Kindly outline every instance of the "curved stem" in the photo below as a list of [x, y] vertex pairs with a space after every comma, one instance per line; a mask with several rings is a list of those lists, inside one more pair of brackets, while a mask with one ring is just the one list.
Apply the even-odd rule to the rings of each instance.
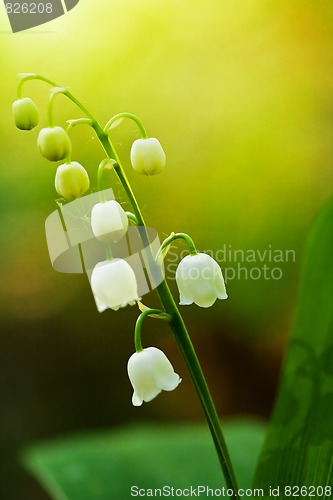
[[232, 489], [234, 493], [234, 498], [239, 498], [238, 493], [238, 487], [227, 446], [222, 431], [220, 421], [199, 361], [183, 320], [168, 286], [164, 280], [157, 289], [158, 293], [166, 311], [173, 316], [170, 324], [191, 376], [209, 426], [223, 473], [226, 481], [227, 487]]
[[[18, 86], [18, 95], [22, 95], [23, 90], [23, 86], [26, 81], [33, 80], [39, 80], [49, 84], [53, 87], [61, 88], [56, 82], [55, 82], [38, 74], [33, 73], [25, 75], [18, 75], [22, 78]], [[86, 116], [92, 120], [92, 122], [96, 121], [94, 117], [84, 105], [77, 99], [75, 97], [68, 89], [64, 89], [61, 93], [66, 96], [82, 110], [86, 115]]]
[[100, 201], [106, 203], [107, 199], [105, 191], [105, 182], [104, 178], [106, 169], [107, 170], [111, 170], [112, 169], [114, 164], [114, 160], [110, 160], [110, 158], [105, 158], [107, 159], [102, 160], [98, 168], [97, 176], [98, 188], [100, 195]]
[[156, 255], [155, 259], [159, 264], [161, 257], [162, 259], [162, 254], [165, 258], [165, 252], [164, 252], [172, 243], [174, 241], [177, 239], [183, 239], [186, 243], [189, 249], [190, 255], [197, 255], [197, 250], [195, 245], [191, 237], [185, 233], [173, 233], [163, 241]]
[[[68, 135], [69, 135], [74, 127], [80, 125], [87, 125], [92, 126], [92, 122], [91, 119], [87, 118], [78, 118], [80, 119], [69, 120], [67, 121], [68, 125], [66, 129], [67, 136]], [[68, 164], [71, 162], [71, 157], [70, 155], [66, 158], [65, 162]], [[49, 108], [49, 112], [50, 114], [50, 110]], [[51, 118], [52, 120], [52, 115]]]
[[[68, 135], [69, 135], [74, 127], [78, 125], [82, 125], [86, 124], [91, 126], [92, 121], [88, 118], [81, 118], [79, 119], [71, 120], [67, 121], [68, 125], [66, 129], [67, 136]], [[53, 118], [51, 106], [53, 106], [53, 102], [51, 105], [50, 103], [51, 99], [50, 97], [48, 113], [49, 113], [49, 122], [51, 119], [52, 125], [50, 126], [53, 126]], [[71, 162], [71, 155], [68, 155], [65, 160], [65, 163], [68, 164]], [[55, 94], [53, 94], [52, 98], [52, 102], [53, 100]]]
[[59, 87], [54, 87], [51, 91], [49, 98], [48, 105], [48, 123], [49, 127], [53, 127], [54, 126], [53, 113], [53, 108], [55, 96], [59, 94], [59, 93], [63, 93], [67, 90], [66, 89]]
[[[202, 406], [213, 440], [223, 473], [226, 481], [227, 487], [232, 489], [234, 494], [234, 498], [239, 499], [237, 483], [230, 457], [222, 431], [220, 422], [206, 381], [194, 348], [181, 315], [174, 300], [166, 280], [163, 280], [161, 284], [156, 288], [157, 292], [166, 312], [171, 315], [172, 319], [170, 325], [183, 356]], [[117, 174], [131, 203], [139, 225], [145, 228], [145, 222], [140, 209], [133, 192], [116, 154], [113, 149], [109, 140], [104, 133], [96, 127], [95, 130], [106, 153], [111, 155], [115, 155], [117, 162], [114, 167]], [[141, 234], [144, 246], [149, 248], [149, 239], [145, 230]]]
[[146, 139], [148, 137], [144, 126], [140, 119], [135, 115], [131, 113], [127, 112], [122, 112], [113, 116], [106, 124], [104, 128], [104, 130], [107, 134], [109, 132], [115, 122], [124, 118], [128, 118], [132, 120], [138, 125], [142, 138]]
[[149, 309], [141, 313], [137, 319], [135, 327], [134, 340], [136, 352], [139, 352], [143, 350], [141, 339], [141, 332], [142, 324], [144, 320], [147, 316], [158, 315], [160, 319], [165, 319], [163, 320], [169, 321], [171, 320], [171, 316], [165, 313], [165, 312], [158, 309]]
[[69, 134], [73, 128], [79, 125], [85, 125], [92, 126], [92, 120], [88, 118], [81, 118], [77, 119], [69, 120], [67, 121], [68, 125], [66, 130], [67, 134]]
[[[96, 121], [93, 126], [98, 137], [106, 153], [110, 158], [115, 160], [114, 169], [123, 187], [132, 206], [138, 225], [145, 228], [146, 224], [145, 223], [140, 209], [137, 202], [136, 198], [125, 173], [121, 166], [120, 160], [109, 139], [107, 134], [101, 128], [97, 121]], [[149, 246], [149, 240], [148, 236], [144, 230], [143, 232], [144, 236], [144, 246]]]
[[53, 111], [53, 104], [56, 93], [51, 93], [50, 97], [49, 98], [47, 110], [48, 110], [47, 114], [48, 120], [48, 125], [49, 127], [53, 127], [54, 126]]
[[[156, 290], [167, 314], [171, 316], [170, 325], [183, 356], [202, 406], [213, 440], [223, 473], [226, 481], [227, 487], [233, 490], [233, 497], [239, 500], [237, 483], [227, 447], [225, 442], [220, 423], [210, 392], [193, 345], [187, 331], [185, 324], [172, 295], [166, 280], [163, 280]], [[150, 248], [149, 240], [144, 219], [133, 191], [128, 181], [117, 154], [110, 141], [107, 134], [103, 129], [95, 118], [75, 96], [70, 91], [66, 90], [63, 93], [85, 113], [92, 121], [91, 125], [94, 129], [98, 138], [108, 157], [115, 161], [114, 168], [131, 204], [139, 226], [144, 230], [140, 233], [144, 247]], [[39, 79], [57, 88], [57, 84], [46, 78], [35, 74], [25, 75], [19, 86], [21, 93], [24, 81], [32, 79]]]

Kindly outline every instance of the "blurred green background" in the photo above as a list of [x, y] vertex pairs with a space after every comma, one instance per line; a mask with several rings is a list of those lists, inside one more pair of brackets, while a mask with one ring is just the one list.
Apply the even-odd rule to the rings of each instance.
[[[126, 375], [126, 362], [133, 350], [133, 328], [138, 311], [135, 307], [98, 315], [86, 276], [57, 274], [50, 265], [44, 234], [44, 220], [55, 208], [54, 177], [56, 166], [41, 158], [36, 149], [37, 131], [23, 132], [14, 129], [10, 105], [15, 98], [18, 72], [37, 72], [71, 89], [103, 123], [116, 112], [129, 111], [141, 117], [150, 135], [159, 138], [167, 154], [167, 169], [159, 176], [146, 179], [130, 171], [129, 154], [131, 142], [139, 136], [133, 122], [120, 125], [112, 135], [148, 223], [158, 229], [161, 238], [176, 230], [190, 233], [200, 250], [208, 250], [213, 254], [226, 245], [238, 250], [295, 249], [296, 261], [277, 263], [283, 273], [281, 280], [237, 278], [228, 282], [229, 299], [206, 310], [193, 306], [182, 309], [221, 416], [252, 414], [268, 419], [272, 407], [280, 365], [295, 305], [304, 241], [312, 219], [332, 192], [333, 120], [333, 6], [329, 1], [291, 0], [271, 3], [263, 0], [220, 0], [192, 1], [124, 0], [82, 1], [66, 16], [33, 30], [12, 35], [3, 5], [0, 9], [1, 105], [1, 162], [0, 177], [1, 263], [0, 300], [1, 360], [1, 498], [42, 500], [48, 497], [18, 465], [18, 450], [34, 441], [83, 430], [118, 426], [141, 420], [181, 421], [202, 421], [202, 413], [176, 345], [166, 326], [152, 320], [144, 323], [144, 345], [156, 345], [166, 352], [183, 381], [175, 393], [163, 394], [140, 409], [131, 407], [131, 387]], [[104, 155], [89, 128], [77, 128], [73, 133], [74, 159], [84, 164], [94, 181], [97, 165]], [[42, 112], [41, 126], [46, 126], [47, 85], [27, 82], [24, 94], [33, 98]], [[61, 96], [56, 99], [56, 117], [59, 124], [82, 115]], [[143, 301], [150, 305], [158, 305], [154, 294]], [[113, 184], [121, 202], [126, 205], [126, 198]], [[236, 262], [221, 262], [222, 267], [236, 267]], [[263, 262], [251, 263], [247, 267], [263, 267]]]

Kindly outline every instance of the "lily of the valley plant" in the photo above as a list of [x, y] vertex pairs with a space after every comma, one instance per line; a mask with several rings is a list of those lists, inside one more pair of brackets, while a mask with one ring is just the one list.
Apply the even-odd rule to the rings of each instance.
[[[30, 80], [40, 80], [50, 85], [51, 90], [47, 108], [47, 127], [42, 128], [38, 135], [37, 146], [42, 156], [52, 162], [61, 162], [55, 173], [55, 189], [65, 203], [83, 196], [90, 188], [89, 176], [84, 167], [72, 158], [72, 149], [70, 134], [73, 127], [80, 125], [90, 126], [95, 132], [106, 157], [98, 167], [98, 190], [102, 193], [105, 175], [111, 167], [117, 175], [134, 213], [126, 212], [116, 200], [101, 199], [91, 210], [91, 226], [94, 237], [105, 244], [105, 259], [95, 265], [91, 275], [91, 286], [98, 310], [102, 312], [108, 309], [116, 310], [138, 303], [141, 311], [136, 322], [134, 336], [135, 352], [128, 361], [128, 374], [134, 390], [132, 400], [134, 407], [153, 400], [161, 391], [171, 391], [177, 388], [181, 380], [164, 353], [156, 347], [142, 347], [141, 336], [142, 322], [148, 317], [164, 320], [170, 327], [180, 348], [202, 405], [227, 484], [234, 491], [234, 498], [238, 498], [237, 483], [217, 414], [203, 373], [183, 320], [165, 279], [155, 288], [161, 303], [161, 309], [152, 309], [141, 303], [135, 271], [127, 261], [121, 258], [113, 258], [110, 249], [110, 243], [116, 243], [126, 236], [129, 224], [134, 224], [139, 227], [143, 246], [148, 248], [149, 258], [154, 260], [155, 264], [161, 266], [171, 244], [178, 239], [184, 239], [190, 254], [182, 259], [176, 271], [176, 280], [180, 296], [179, 305], [189, 305], [194, 303], [203, 308], [211, 307], [216, 300], [227, 298], [222, 272], [219, 266], [210, 256], [198, 252], [192, 239], [186, 233], [173, 233], [165, 239], [156, 255], [151, 252], [145, 222], [136, 198], [124, 172], [120, 159], [109, 137], [111, 129], [125, 118], [133, 120], [137, 125], [141, 137], [133, 142], [130, 154], [132, 167], [139, 174], [149, 176], [161, 173], [165, 169], [166, 155], [158, 139], [148, 136], [144, 126], [137, 116], [127, 112], [114, 115], [103, 127], [81, 102], [66, 88], [60, 87], [54, 82], [38, 74], [21, 74], [18, 89], [18, 97], [13, 106], [13, 116], [17, 127], [22, 130], [31, 130], [39, 124], [39, 110], [30, 97], [23, 97], [24, 83]], [[53, 111], [55, 96], [60, 94], [68, 98], [85, 114], [82, 118], [70, 120], [66, 129], [54, 124]]]

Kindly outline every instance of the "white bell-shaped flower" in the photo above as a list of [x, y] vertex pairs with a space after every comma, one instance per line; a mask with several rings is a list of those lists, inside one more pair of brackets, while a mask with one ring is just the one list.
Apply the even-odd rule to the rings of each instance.
[[144, 139], [139, 139], [135, 140], [132, 146], [130, 154], [132, 166], [136, 172], [145, 175], [154, 175], [160, 173], [165, 168], [166, 157], [165, 153], [159, 141], [155, 138], [146, 138]]
[[110, 200], [103, 203], [98, 203], [93, 206], [91, 214], [91, 224], [93, 233], [96, 238], [103, 242], [117, 243], [126, 234], [128, 227], [128, 219], [125, 212], [119, 203], [114, 200]]
[[155, 398], [162, 390], [171, 391], [175, 389], [181, 382], [181, 378], [175, 372], [169, 360], [162, 351], [154, 347], [148, 347], [139, 352], [134, 353], [129, 359], [127, 368], [129, 377], [134, 390], [132, 400], [133, 406], [141, 406], [144, 401], [148, 402]]
[[207, 308], [213, 305], [217, 299], [227, 299], [227, 294], [221, 269], [215, 260], [207, 254], [201, 253], [194, 255], [189, 255], [182, 259], [177, 268], [176, 273], [176, 280], [180, 294], [180, 305], [191, 305], [194, 301], [198, 306]]
[[98, 263], [94, 268], [91, 277], [91, 287], [96, 300], [97, 308], [101, 312], [107, 308], [116, 310], [129, 304], [134, 305], [136, 301], [140, 300], [138, 293], [138, 287], [135, 274], [131, 266], [124, 259], [113, 259]]

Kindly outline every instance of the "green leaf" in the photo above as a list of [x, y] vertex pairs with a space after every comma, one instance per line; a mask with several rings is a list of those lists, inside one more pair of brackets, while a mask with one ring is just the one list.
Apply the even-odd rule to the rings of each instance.
[[[27, 467], [41, 482], [54, 499], [63, 500], [109, 500], [113, 498], [119, 500], [128, 500], [131, 496], [131, 486], [137, 486], [141, 488], [162, 488], [166, 486], [177, 488], [187, 488], [205, 484], [211, 488], [222, 488], [224, 484], [220, 468], [209, 433], [206, 427], [200, 425], [162, 426], [154, 424], [88, 435], [78, 436], [36, 446], [26, 452], [24, 460]], [[262, 425], [254, 422], [240, 421], [225, 424], [226, 437], [241, 488], [250, 487], [256, 463], [263, 440], [264, 430]]]
[[[317, 219], [307, 242], [299, 302], [277, 401], [255, 478], [255, 486], [267, 489], [271, 485], [281, 487], [280, 498], [284, 498], [283, 490], [284, 486], [324, 486], [333, 484], [333, 200], [329, 201]], [[310, 498], [332, 498], [322, 494], [319, 487]]]

